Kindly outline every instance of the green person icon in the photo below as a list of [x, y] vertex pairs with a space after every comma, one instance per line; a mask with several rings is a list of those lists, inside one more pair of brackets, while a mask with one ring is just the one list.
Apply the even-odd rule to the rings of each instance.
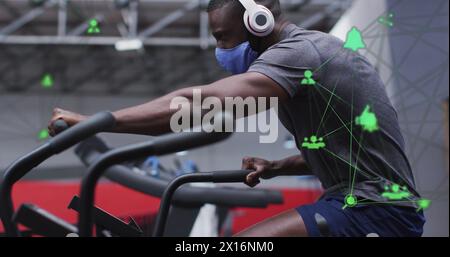
[[305, 137], [304, 140], [303, 144], [302, 142], [302, 147], [307, 148], [309, 148], [310, 147], [309, 138]]
[[312, 78], [313, 76], [313, 72], [310, 70], [306, 70], [304, 73], [304, 79], [302, 79], [301, 84], [302, 85], [315, 85], [316, 83], [316, 81]]
[[322, 141], [324, 141], [322, 136], [321, 138], [320, 136], [319, 141], [317, 144], [318, 148], [322, 148], [326, 146], [326, 144]]
[[91, 19], [89, 22], [89, 27], [87, 33], [90, 34], [96, 34], [100, 33], [100, 29], [98, 23], [99, 22], [95, 19]]
[[314, 135], [310, 137], [310, 141], [312, 145], [315, 145], [316, 144], [318, 140], [316, 136]]

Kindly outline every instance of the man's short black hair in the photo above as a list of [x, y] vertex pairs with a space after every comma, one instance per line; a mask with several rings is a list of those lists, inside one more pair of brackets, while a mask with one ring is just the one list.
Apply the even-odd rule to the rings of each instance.
[[[211, 0], [208, 6], [207, 11], [210, 12], [223, 7], [231, 3], [232, 4], [237, 8], [239, 8], [243, 12], [244, 8], [239, 2], [239, 0]], [[256, 3], [259, 4], [266, 6], [273, 14], [275, 18], [276, 19], [280, 17], [281, 13], [281, 9], [279, 0], [255, 0]]]
[[209, 12], [213, 11], [217, 9], [219, 9], [228, 4], [234, 2], [234, 0], [211, 0], [208, 5], [207, 10], [207, 12]]

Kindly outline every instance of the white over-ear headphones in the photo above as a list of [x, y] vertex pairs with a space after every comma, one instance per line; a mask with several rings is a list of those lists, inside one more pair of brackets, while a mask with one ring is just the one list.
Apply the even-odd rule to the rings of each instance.
[[269, 9], [262, 5], [258, 5], [254, 0], [239, 0], [246, 10], [244, 14], [244, 23], [249, 32], [258, 37], [263, 37], [269, 35], [273, 30], [275, 26], [275, 21], [274, 17], [272, 13]]

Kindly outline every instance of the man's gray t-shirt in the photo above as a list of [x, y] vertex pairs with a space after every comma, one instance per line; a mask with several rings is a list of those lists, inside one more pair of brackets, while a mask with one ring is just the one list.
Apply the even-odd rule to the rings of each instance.
[[[286, 26], [281, 36], [281, 41], [268, 49], [251, 65], [249, 72], [257, 72], [265, 75], [279, 84], [289, 95], [291, 99], [279, 105], [279, 117], [284, 126], [295, 136], [297, 146], [314, 174], [318, 177], [326, 191], [325, 194], [334, 194], [355, 195], [359, 202], [393, 202], [398, 205], [415, 206], [414, 202], [418, 199], [419, 195], [416, 190], [413, 175], [404, 148], [404, 141], [398, 123], [397, 115], [388, 98], [383, 84], [377, 72], [365, 58], [349, 49], [343, 49], [344, 42], [326, 33], [306, 30], [291, 24]], [[410, 192], [404, 198], [393, 200], [385, 195], [382, 196], [383, 192], [391, 192], [394, 184], [400, 186], [400, 190]], [[305, 70], [313, 71], [312, 80], [305, 80]], [[377, 123], [373, 124], [373, 118], [369, 114], [374, 112]]]

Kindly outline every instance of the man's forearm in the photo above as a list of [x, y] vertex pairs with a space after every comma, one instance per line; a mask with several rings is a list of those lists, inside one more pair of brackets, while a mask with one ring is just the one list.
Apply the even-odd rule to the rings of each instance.
[[296, 155], [280, 160], [272, 161], [273, 169], [275, 172], [277, 176], [281, 176], [285, 175], [289, 176], [296, 175], [312, 175], [312, 173], [310, 169], [301, 155]]
[[113, 113], [116, 119], [116, 125], [113, 132], [120, 133], [127, 133], [148, 135], [155, 136], [171, 132], [170, 125], [170, 120], [172, 116], [178, 109], [170, 109], [170, 103], [174, 97], [184, 97], [190, 101], [192, 101], [192, 88], [184, 88], [186, 89], [181, 89], [159, 98], [141, 105], [136, 106], [120, 110]]

